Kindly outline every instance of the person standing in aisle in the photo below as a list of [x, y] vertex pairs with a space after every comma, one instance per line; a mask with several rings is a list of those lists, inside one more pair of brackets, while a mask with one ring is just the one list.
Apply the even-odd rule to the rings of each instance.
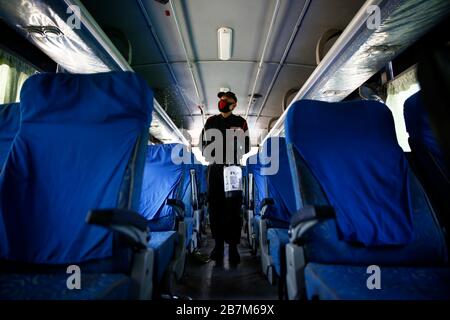
[[[234, 115], [233, 112], [237, 105], [237, 96], [232, 92], [220, 92], [218, 95], [218, 107], [220, 114], [212, 116], [207, 120], [202, 133], [202, 150], [205, 157], [210, 164], [208, 168], [208, 195], [210, 222], [212, 236], [215, 241], [215, 247], [210, 256], [212, 260], [220, 262], [223, 261], [224, 253], [224, 247], [225, 241], [229, 246], [229, 263], [236, 266], [240, 261], [238, 247], [241, 237], [241, 215], [242, 193], [236, 193], [231, 196], [227, 195], [224, 188], [224, 168], [227, 166], [239, 166], [242, 156], [250, 151], [250, 141], [248, 133], [248, 128], [246, 120], [240, 116]], [[218, 143], [216, 140], [216, 147], [209, 155], [205, 151], [214, 141], [208, 133], [212, 131], [216, 133], [220, 132], [222, 139]]]

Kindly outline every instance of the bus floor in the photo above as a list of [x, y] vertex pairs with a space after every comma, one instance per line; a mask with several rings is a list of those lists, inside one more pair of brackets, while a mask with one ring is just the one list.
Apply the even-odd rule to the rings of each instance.
[[[241, 263], [234, 267], [229, 265], [228, 260], [228, 245], [225, 246], [225, 254], [223, 263], [220, 265], [213, 261], [205, 262], [198, 259], [192, 254], [188, 255], [187, 259], [185, 272], [183, 277], [174, 287], [173, 292], [180, 296], [188, 296], [195, 300], [274, 300], [278, 299], [277, 286], [271, 286], [261, 270], [260, 259], [259, 255], [253, 256], [247, 244], [247, 239], [243, 236], [239, 247], [239, 251], [241, 258]], [[212, 250], [214, 246], [214, 242], [209, 231], [207, 235], [203, 235], [202, 245], [199, 249], [200, 254], [209, 254]]]

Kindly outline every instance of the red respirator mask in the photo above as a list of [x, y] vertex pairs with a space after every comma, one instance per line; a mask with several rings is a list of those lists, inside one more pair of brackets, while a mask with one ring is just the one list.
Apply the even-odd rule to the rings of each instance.
[[226, 100], [219, 100], [218, 105], [219, 111], [223, 113], [227, 113], [231, 111], [230, 108], [234, 103], [235, 102], [229, 102]]

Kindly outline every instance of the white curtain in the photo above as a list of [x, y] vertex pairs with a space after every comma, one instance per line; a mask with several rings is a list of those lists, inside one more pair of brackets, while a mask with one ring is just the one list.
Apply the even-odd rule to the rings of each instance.
[[388, 84], [387, 91], [388, 89], [388, 96], [386, 102], [392, 113], [394, 119], [397, 138], [399, 144], [405, 152], [411, 151], [408, 141], [409, 136], [407, 132], [404, 117], [404, 102], [411, 96], [420, 90], [417, 78], [417, 68], [414, 66], [401, 74]]
[[20, 60], [9, 54], [5, 52], [0, 50], [0, 104], [16, 102], [20, 102], [20, 91], [23, 85], [27, 78], [36, 72], [36, 70]]

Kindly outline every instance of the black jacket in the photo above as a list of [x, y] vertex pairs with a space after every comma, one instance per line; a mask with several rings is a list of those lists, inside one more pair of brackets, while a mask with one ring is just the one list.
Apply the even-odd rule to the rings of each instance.
[[[201, 135], [202, 147], [202, 151], [207, 161], [213, 164], [239, 164], [242, 156], [250, 151], [250, 141], [247, 123], [245, 119], [239, 116], [232, 114], [225, 119], [220, 113], [219, 115], [212, 116], [207, 120]], [[222, 146], [223, 157], [219, 157], [219, 154], [212, 148], [215, 147], [219, 148], [219, 146], [215, 144], [209, 148], [205, 150], [206, 147], [215, 141], [213, 137], [207, 133], [209, 129], [216, 129], [221, 132], [223, 141]], [[236, 131], [240, 129], [243, 134], [239, 135]], [[214, 150], [211, 152], [205, 152], [207, 150], [209, 151]], [[229, 152], [228, 159], [227, 156], [227, 152]], [[212, 159], [209, 154], [209, 153], [211, 153]], [[228, 133], [228, 139], [227, 136], [227, 131]]]

